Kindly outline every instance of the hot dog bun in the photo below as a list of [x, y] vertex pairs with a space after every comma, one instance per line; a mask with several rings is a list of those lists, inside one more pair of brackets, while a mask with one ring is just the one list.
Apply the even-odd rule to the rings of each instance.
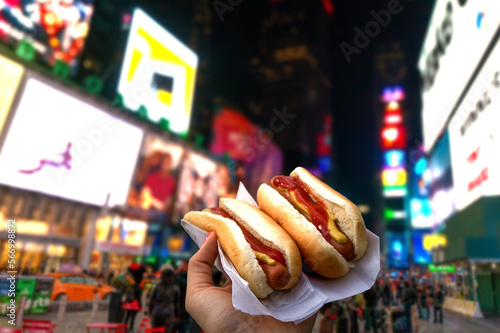
[[268, 283], [266, 275], [260, 265], [250, 245], [246, 240], [242, 231], [236, 221], [264, 244], [279, 251], [283, 254], [290, 277], [290, 281], [283, 289], [288, 289], [294, 286], [300, 278], [302, 263], [300, 253], [296, 245], [287, 233], [272, 219], [262, 211], [247, 203], [240, 200], [221, 198], [219, 203], [220, 207], [234, 220], [206, 212], [189, 212], [184, 216], [184, 220], [206, 231], [215, 231], [219, 242], [224, 251], [242, 278], [249, 283], [250, 290], [259, 298], [264, 298], [271, 294], [273, 290]]
[[[347, 274], [350, 268], [348, 261], [329, 243], [325, 239], [315, 226], [276, 190], [267, 184], [261, 184], [257, 194], [257, 200], [260, 208], [280, 224], [289, 234], [298, 246], [305, 261], [316, 273], [329, 278], [336, 278]], [[367, 245], [367, 237], [365, 224], [358, 207], [343, 196], [322, 182], [305, 169], [298, 166], [290, 175], [299, 179], [306, 189], [325, 205], [328, 210], [337, 218], [337, 225], [351, 242], [354, 248], [354, 255], [352, 261], [358, 260], [364, 255]]]

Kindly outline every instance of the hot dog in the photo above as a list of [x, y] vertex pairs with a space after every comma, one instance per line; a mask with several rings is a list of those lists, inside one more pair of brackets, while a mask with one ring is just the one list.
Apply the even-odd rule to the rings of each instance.
[[270, 185], [262, 184], [257, 193], [257, 200], [260, 208], [280, 224], [288, 233], [296, 243], [304, 260], [311, 269], [324, 277], [335, 278], [345, 275], [349, 270], [352, 262], [358, 260], [364, 255], [367, 245], [367, 237], [365, 224], [358, 207], [346, 198], [322, 182], [305, 169], [298, 166], [289, 176], [276, 176], [271, 180]]
[[300, 253], [296, 245], [287, 233], [272, 219], [262, 211], [242, 201], [222, 198], [219, 203], [220, 207], [206, 209], [201, 212], [190, 212], [184, 216], [184, 220], [206, 231], [216, 231], [219, 243], [241, 277], [248, 282], [251, 290], [258, 298], [265, 298], [275, 290], [284, 290], [293, 287], [299, 280], [302, 268]]

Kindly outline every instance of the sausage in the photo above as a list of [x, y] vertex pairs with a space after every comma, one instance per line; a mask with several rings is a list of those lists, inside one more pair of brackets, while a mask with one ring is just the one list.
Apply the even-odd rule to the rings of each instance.
[[330, 240], [330, 244], [341, 254], [344, 259], [348, 261], [352, 259], [354, 255], [354, 249], [352, 244], [349, 240], [344, 244], [340, 244], [336, 242], [332, 237]]
[[266, 275], [267, 281], [270, 287], [274, 289], [281, 289], [285, 287], [289, 283], [290, 279], [290, 275], [286, 267], [280, 263], [276, 261], [276, 265], [269, 265], [260, 260], [258, 261]]

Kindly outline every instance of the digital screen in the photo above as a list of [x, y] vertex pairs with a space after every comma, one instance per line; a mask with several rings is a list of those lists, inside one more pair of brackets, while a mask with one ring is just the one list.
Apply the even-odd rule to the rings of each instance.
[[0, 56], [0, 101], [0, 135], [3, 128], [7, 117], [9, 113], [12, 103], [16, 95], [20, 81], [24, 72], [24, 67], [4, 57]]
[[128, 198], [128, 206], [127, 213], [131, 216], [148, 220], [152, 222], [165, 222], [171, 213], [173, 206], [174, 198], [178, 183], [179, 169], [184, 152], [184, 148], [179, 144], [169, 142], [158, 136], [148, 134], [145, 136], [143, 146], [139, 160], [138, 166]]
[[455, 204], [454, 188], [452, 174], [450, 151], [450, 144], [448, 132], [446, 132], [441, 139], [437, 142], [436, 147], [429, 159], [429, 170], [431, 179], [430, 190], [431, 205], [435, 224], [440, 224], [444, 221], [456, 211]]
[[179, 134], [187, 131], [189, 127], [198, 61], [198, 56], [141, 10], [137, 8], [134, 12], [117, 91], [122, 95], [125, 106], [133, 111], [138, 111], [142, 105], [147, 109], [148, 117], [152, 122], [159, 122], [163, 118], [168, 120], [171, 130], [175, 133]]
[[431, 173], [428, 167], [427, 159], [425, 157], [421, 157], [415, 164], [410, 177], [410, 186], [411, 190], [410, 195], [410, 208], [411, 224], [413, 229], [431, 228], [434, 224], [434, 218], [430, 198], [429, 200], [431, 180]]
[[[244, 183], [247, 189], [251, 194], [255, 195], [259, 186], [263, 183], [268, 183], [272, 177], [282, 172], [283, 158], [283, 154], [280, 148], [272, 142], [272, 138], [267, 136], [269, 133], [259, 128], [246, 117], [240, 113], [229, 108], [221, 107], [216, 113], [213, 123], [213, 131], [214, 135], [210, 147], [211, 152], [215, 155], [230, 157], [233, 161], [228, 163], [227, 171], [230, 173], [227, 176], [223, 175], [224, 180], [229, 176], [229, 190], [223, 197], [235, 197], [238, 186], [240, 182]], [[285, 126], [282, 124], [276, 124], [276, 126]]]
[[463, 101], [452, 118], [448, 128], [450, 139], [451, 157], [457, 209], [463, 209], [482, 196], [494, 196], [500, 194], [500, 161], [499, 157], [500, 147], [500, 130], [498, 126], [500, 118], [500, 44], [498, 41], [479, 74], [477, 79], [472, 84]]
[[142, 130], [108, 114], [94, 106], [31, 77], [27, 82], [0, 154], [0, 184], [43, 193], [94, 205], [104, 205], [109, 194], [109, 206], [125, 204], [143, 135]]
[[432, 260], [432, 256], [430, 251], [424, 248], [424, 238], [425, 234], [414, 232], [412, 236], [413, 254], [413, 262], [420, 264], [427, 264], [431, 262]]
[[173, 224], [179, 224], [183, 216], [190, 211], [201, 211], [206, 208], [219, 207], [219, 199], [226, 191], [222, 182], [221, 174], [224, 173], [227, 166], [223, 164], [218, 164], [203, 155], [192, 152], [189, 152], [186, 157], [183, 163], [183, 167], [181, 171], [177, 198], [175, 204], [175, 211], [173, 220]]
[[387, 263], [390, 268], [408, 268], [408, 247], [403, 233], [393, 232], [387, 232]]
[[500, 22], [500, 2], [488, 0], [458, 1], [438, 0], [435, 5], [421, 53], [418, 65], [423, 81], [423, 127], [425, 151], [428, 152], [436, 142], [443, 131], [449, 116], [496, 32]]
[[[39, 59], [53, 66], [58, 60], [73, 66], [77, 65], [78, 59], [83, 50], [86, 38], [88, 34], [92, 15], [94, 0], [56, 0], [52, 1], [40, 0], [0, 0], [0, 38], [3, 42], [13, 46], [17, 49], [22, 41], [29, 41]], [[30, 52], [25, 48], [23, 52]]]

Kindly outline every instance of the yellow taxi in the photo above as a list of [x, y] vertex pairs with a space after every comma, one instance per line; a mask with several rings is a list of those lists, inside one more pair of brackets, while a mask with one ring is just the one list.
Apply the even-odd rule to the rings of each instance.
[[54, 278], [54, 285], [51, 300], [54, 301], [59, 301], [65, 294], [68, 301], [93, 301], [95, 293], [99, 293], [99, 299], [102, 300], [107, 298], [109, 293], [113, 292], [115, 290], [110, 286], [100, 282], [94, 278], [85, 274], [63, 273], [55, 273], [51, 274], [45, 274], [45, 276], [49, 276]]

